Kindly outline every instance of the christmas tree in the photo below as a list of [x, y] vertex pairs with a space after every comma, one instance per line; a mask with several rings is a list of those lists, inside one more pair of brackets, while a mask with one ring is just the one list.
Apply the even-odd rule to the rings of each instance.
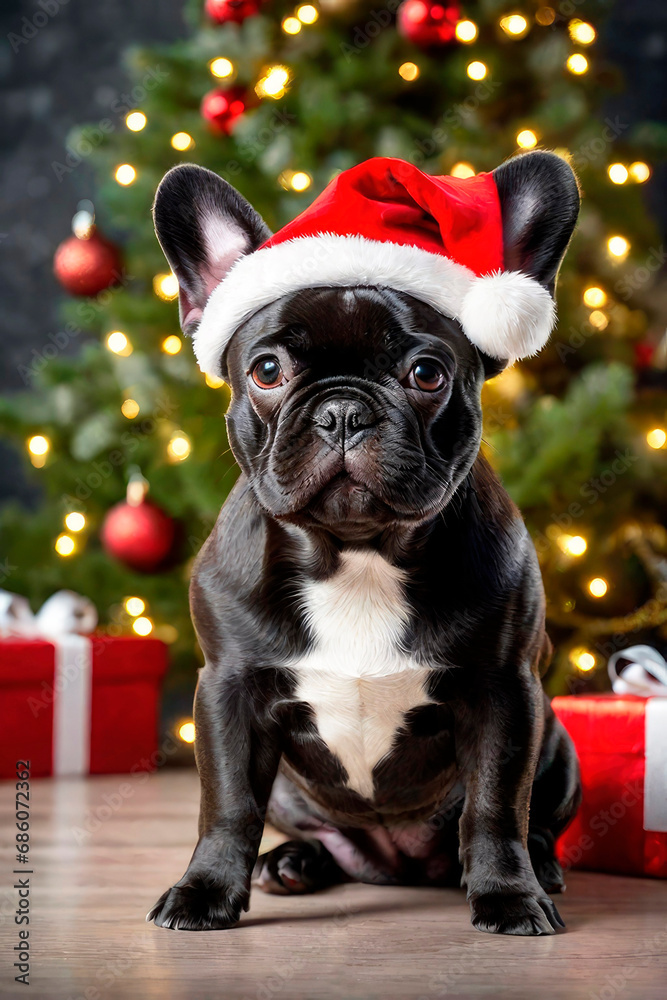
[[2, 561], [13, 590], [29, 595], [35, 605], [63, 586], [93, 598], [107, 630], [157, 634], [171, 644], [171, 687], [192, 690], [199, 658], [186, 604], [189, 568], [237, 474], [225, 436], [226, 385], [200, 373], [178, 327], [176, 288], [154, 236], [149, 209], [160, 178], [175, 163], [191, 161], [207, 166], [235, 185], [275, 230], [304, 209], [336, 173], [374, 155], [402, 157], [428, 172], [463, 177], [491, 169], [518, 150], [547, 147], [573, 162], [584, 196], [581, 220], [558, 282], [559, 327], [541, 356], [511, 367], [485, 387], [485, 450], [521, 508], [537, 545], [546, 585], [548, 627], [557, 651], [546, 683], [553, 694], [579, 685], [605, 687], [603, 666], [610, 650], [642, 640], [659, 645], [667, 616], [665, 432], [665, 345], [652, 308], [652, 282], [663, 256], [642, 204], [642, 188], [665, 136], [648, 122], [634, 127], [603, 114], [602, 98], [621, 83], [598, 43], [604, 3], [586, 3], [586, 21], [575, 3], [553, 7], [524, 2], [511, 12], [496, 0], [466, 6], [422, 0], [391, 0], [379, 9], [361, 0], [322, 0], [297, 6], [266, 0], [192, 0], [188, 7], [191, 35], [173, 46], [127, 54], [128, 86], [109, 118], [69, 136], [67, 157], [53, 169], [66, 171], [84, 147], [98, 169], [94, 204], [78, 205], [72, 235], [55, 254], [56, 273], [71, 294], [60, 331], [24, 371], [25, 393], [0, 400], [0, 426], [22, 446], [44, 495], [35, 514], [11, 506], [2, 511]]

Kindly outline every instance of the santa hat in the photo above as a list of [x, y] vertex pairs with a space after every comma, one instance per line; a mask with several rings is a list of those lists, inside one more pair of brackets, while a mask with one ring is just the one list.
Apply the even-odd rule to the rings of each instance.
[[287, 293], [311, 287], [377, 286], [407, 293], [460, 323], [467, 338], [487, 355], [510, 362], [534, 354], [546, 343], [555, 322], [555, 306], [548, 289], [522, 271], [504, 270], [502, 212], [493, 174], [481, 173], [467, 179], [427, 175], [406, 161], [376, 157], [339, 174], [309, 208], [253, 252], [238, 259], [211, 294], [194, 337], [194, 350], [203, 371], [215, 372], [235, 330], [254, 313]]

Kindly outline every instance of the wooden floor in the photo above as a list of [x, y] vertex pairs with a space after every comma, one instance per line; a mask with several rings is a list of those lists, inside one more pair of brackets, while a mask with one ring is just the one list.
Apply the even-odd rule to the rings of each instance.
[[9, 875], [14, 867], [13, 785], [0, 784], [0, 811], [3, 885], [0, 897], [1, 971], [0, 993], [10, 997], [163, 1000], [297, 1000], [394, 998], [432, 1000], [440, 997], [597, 1000], [663, 1000], [667, 995], [667, 883], [573, 872], [559, 906], [569, 930], [554, 937], [528, 939], [486, 935], [472, 930], [463, 893], [457, 890], [391, 888], [348, 885], [312, 897], [288, 898], [254, 893], [250, 911], [234, 930], [198, 934], [166, 931], [144, 923], [144, 915], [164, 889], [182, 875], [194, 844], [198, 789], [193, 770], [144, 776], [32, 781], [32, 908], [30, 928], [31, 972], [29, 989], [14, 983], [10, 957], [18, 938], [13, 919], [17, 899]]

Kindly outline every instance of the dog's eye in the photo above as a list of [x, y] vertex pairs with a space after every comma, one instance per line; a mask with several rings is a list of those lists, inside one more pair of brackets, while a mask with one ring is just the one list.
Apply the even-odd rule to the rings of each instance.
[[256, 385], [264, 389], [276, 388], [282, 384], [284, 380], [283, 373], [278, 360], [274, 357], [265, 357], [256, 363], [251, 373], [251, 377]]
[[446, 376], [444, 370], [435, 362], [429, 359], [420, 359], [413, 366], [409, 374], [406, 384], [412, 388], [416, 388], [426, 392], [432, 392], [436, 391], [442, 387], [445, 381]]

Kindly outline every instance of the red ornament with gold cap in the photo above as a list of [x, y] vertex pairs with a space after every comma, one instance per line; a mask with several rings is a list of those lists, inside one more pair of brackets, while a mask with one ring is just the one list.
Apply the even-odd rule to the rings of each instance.
[[63, 287], [72, 295], [92, 297], [119, 281], [122, 271], [122, 263], [120, 253], [116, 246], [101, 236], [94, 223], [94, 212], [92, 203], [86, 201], [80, 204], [79, 208], [72, 221], [73, 234], [60, 244], [54, 256], [54, 273]]
[[441, 46], [452, 42], [455, 38], [456, 23], [461, 19], [460, 5], [455, 3], [434, 3], [429, 0], [405, 0], [398, 9], [397, 22], [399, 33], [415, 44], [423, 48]]
[[130, 476], [125, 500], [115, 505], [106, 515], [101, 532], [102, 543], [107, 553], [132, 569], [147, 573], [156, 572], [165, 564], [172, 552], [176, 538], [176, 522], [156, 504], [146, 499], [149, 484], [140, 473], [136, 472]]
[[201, 101], [201, 115], [209, 124], [212, 130], [228, 135], [230, 134], [235, 123], [246, 110], [247, 106], [247, 95], [244, 87], [238, 86], [227, 88], [216, 88], [208, 92]]

